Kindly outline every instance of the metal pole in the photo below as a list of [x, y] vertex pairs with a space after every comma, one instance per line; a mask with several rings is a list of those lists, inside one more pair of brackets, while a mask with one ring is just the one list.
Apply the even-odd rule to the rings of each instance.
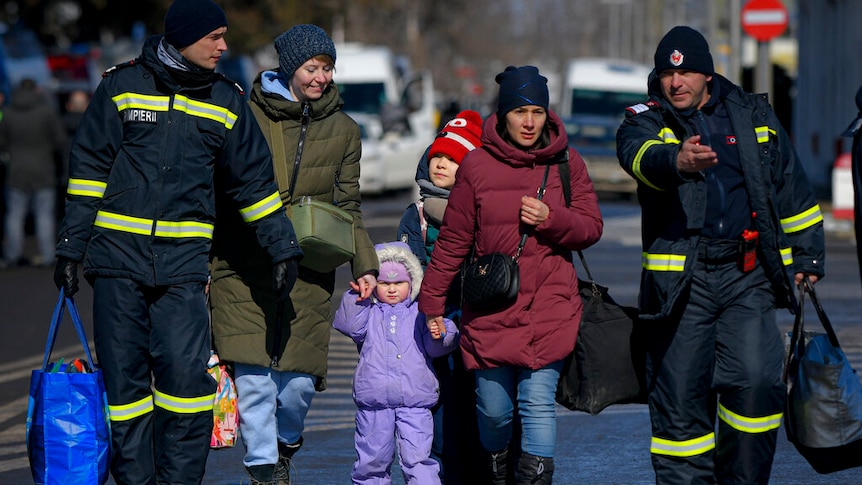
[[769, 54], [769, 42], [764, 42], [758, 41], [758, 62], [757, 67], [755, 89], [757, 93], [770, 93], [772, 81], [771, 71], [771, 64]]
[[730, 43], [731, 51], [729, 56], [728, 69], [728, 79], [737, 84], [741, 84], [741, 69], [742, 51], [741, 28], [741, 0], [731, 0], [729, 16], [730, 24]]

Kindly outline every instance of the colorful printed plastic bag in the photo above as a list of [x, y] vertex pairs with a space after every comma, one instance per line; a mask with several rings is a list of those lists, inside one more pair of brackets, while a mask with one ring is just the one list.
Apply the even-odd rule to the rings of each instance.
[[217, 388], [213, 410], [213, 427], [210, 445], [212, 449], [229, 448], [235, 446], [239, 424], [239, 419], [237, 409], [237, 394], [234, 382], [226, 366], [220, 363], [217, 355], [213, 354], [209, 362], [209, 373], [217, 383]]

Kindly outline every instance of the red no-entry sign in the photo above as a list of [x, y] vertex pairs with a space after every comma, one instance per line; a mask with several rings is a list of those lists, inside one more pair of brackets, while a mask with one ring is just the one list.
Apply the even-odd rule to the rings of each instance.
[[743, 8], [741, 12], [741, 24], [744, 31], [749, 35], [762, 42], [768, 41], [782, 34], [788, 26], [788, 12], [782, 3], [778, 0], [750, 0]]

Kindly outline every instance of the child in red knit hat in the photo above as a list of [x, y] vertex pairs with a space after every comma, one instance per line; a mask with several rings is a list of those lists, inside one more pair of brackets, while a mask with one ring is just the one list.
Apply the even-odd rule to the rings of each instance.
[[407, 243], [424, 267], [428, 262], [448, 201], [449, 192], [455, 184], [455, 175], [465, 156], [470, 151], [481, 146], [482, 119], [478, 112], [470, 110], [460, 112], [446, 124], [426, 151], [418, 165], [416, 179], [420, 189], [420, 200], [406, 209], [401, 221], [398, 232], [398, 240]]
[[[457, 170], [462, 163], [470, 163], [469, 152], [481, 146], [483, 121], [478, 111], [466, 110], [460, 112], [444, 126], [419, 162], [416, 179], [420, 189], [420, 200], [405, 209], [398, 231], [398, 240], [407, 243], [424, 268], [428, 263], [440, 228], [450, 192], [455, 184]], [[478, 426], [476, 418], [474, 377], [464, 369], [460, 352], [456, 351], [447, 356], [434, 359], [432, 363], [440, 384], [439, 407], [432, 409], [435, 422], [432, 457], [441, 463], [441, 478], [443, 483], [479, 483], [484, 481], [483, 467], [476, 467], [474, 463], [482, 463], [484, 458], [478, 454], [482, 449], [478, 436]], [[456, 322], [460, 319], [460, 287], [450, 289], [451, 300], [447, 306], [447, 317]]]

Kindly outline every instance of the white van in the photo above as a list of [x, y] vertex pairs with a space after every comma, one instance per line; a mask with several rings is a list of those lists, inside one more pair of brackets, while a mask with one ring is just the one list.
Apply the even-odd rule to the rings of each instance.
[[333, 78], [345, 102], [343, 110], [361, 125], [363, 136], [363, 155], [361, 161], [360, 189], [362, 193], [371, 194], [414, 187], [417, 163], [427, 147], [432, 143], [436, 133], [436, 111], [433, 100], [433, 83], [430, 72], [410, 73], [408, 64], [396, 56], [386, 47], [349, 43], [337, 46], [336, 70]]
[[616, 154], [616, 131], [623, 119], [626, 107], [643, 102], [647, 99], [647, 83], [652, 67], [626, 60], [598, 58], [576, 58], [569, 62], [565, 78], [559, 113], [563, 119], [569, 139], [569, 145], [575, 148], [583, 157], [595, 189], [600, 192], [630, 194], [636, 192], [637, 184], [619, 165]]
[[577, 58], [570, 61], [567, 68], [559, 113], [563, 117], [574, 115], [589, 115], [613, 117], [622, 119], [626, 107], [642, 102], [646, 99], [648, 77], [653, 67], [627, 60], [599, 58]]

